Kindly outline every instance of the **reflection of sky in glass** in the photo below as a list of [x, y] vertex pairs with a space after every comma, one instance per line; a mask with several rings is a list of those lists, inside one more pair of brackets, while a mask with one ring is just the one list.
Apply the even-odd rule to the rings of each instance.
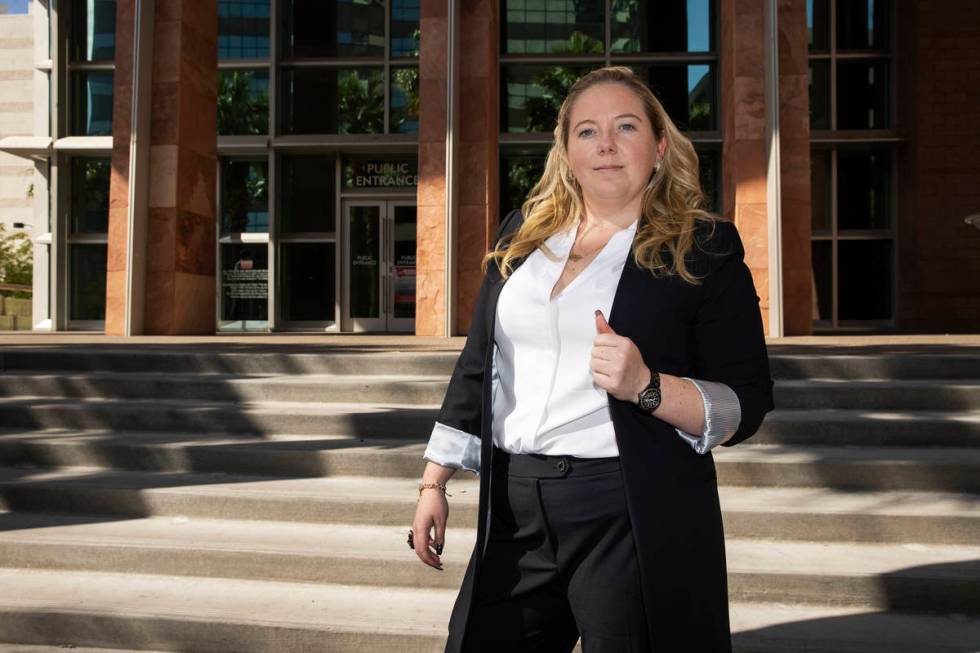
[[689, 51], [696, 52], [705, 52], [709, 51], [709, 35], [710, 31], [709, 22], [710, 18], [709, 11], [709, 0], [688, 0], [687, 6], [688, 38], [688, 43]]
[[807, 15], [807, 25], [808, 29], [812, 32], [814, 26], [813, 13], [813, 0], [807, 0], [807, 5], [806, 9]]
[[85, 92], [87, 101], [86, 112], [85, 135], [98, 135], [111, 134], [112, 124], [113, 73], [94, 72], [87, 75]]
[[694, 91], [697, 86], [709, 73], [709, 65], [688, 65], [688, 92], [690, 93]]

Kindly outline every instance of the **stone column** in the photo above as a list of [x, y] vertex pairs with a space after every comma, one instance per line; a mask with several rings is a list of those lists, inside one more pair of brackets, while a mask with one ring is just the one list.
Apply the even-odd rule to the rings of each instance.
[[445, 331], [445, 273], [447, 262], [445, 246], [445, 211], [447, 190], [445, 181], [447, 120], [446, 113], [447, 81], [447, 3], [443, 0], [422, 0], [420, 8], [420, 92], [418, 168], [419, 174], [417, 193], [417, 249], [415, 334], [429, 336], [449, 336]]
[[811, 261], [811, 199], [808, 58], [808, 37], [806, 21], [806, 0], [779, 0], [779, 92], [782, 222], [783, 312], [784, 336], [812, 334], [813, 316], [813, 279]]
[[745, 261], [751, 271], [760, 301], [763, 323], [768, 335], [769, 327], [769, 285], [767, 194], [767, 174], [764, 48], [765, 29], [763, 0], [720, 0], [720, 39], [719, 43], [721, 106], [721, 123], [723, 138], [722, 174], [723, 178], [723, 215], [733, 220], [739, 231], [745, 248]]
[[456, 335], [464, 335], [468, 333], [477, 295], [482, 279], [481, 260], [492, 245], [491, 241], [502, 216], [498, 215], [499, 189], [498, 135], [499, 131], [498, 98], [498, 47], [497, 43], [499, 4], [496, 0], [464, 0], [460, 39], [466, 54], [461, 58], [460, 137], [459, 150], [459, 212], [457, 252]]
[[[215, 331], [216, 182], [217, 0], [156, 0], [154, 19], [149, 175], [144, 334], [182, 335], [209, 334]], [[114, 84], [114, 144], [111, 182], [106, 327], [107, 334], [121, 333], [124, 318], [130, 122], [129, 118], [132, 93], [132, 33], [134, 0], [120, 0], [117, 6], [117, 66]]]
[[498, 224], [497, 101], [497, 21], [498, 3], [494, 0], [467, 0], [462, 3], [457, 22], [465, 55], [460, 57], [458, 134], [457, 175], [458, 210], [455, 241], [457, 268], [455, 284], [456, 319], [454, 333], [445, 333], [445, 272], [448, 260], [445, 244], [446, 180], [447, 16], [447, 3], [443, 0], [422, 0], [421, 15], [419, 173], [418, 202], [418, 257], [416, 303], [416, 334], [431, 336], [466, 335], [482, 276], [480, 264]]

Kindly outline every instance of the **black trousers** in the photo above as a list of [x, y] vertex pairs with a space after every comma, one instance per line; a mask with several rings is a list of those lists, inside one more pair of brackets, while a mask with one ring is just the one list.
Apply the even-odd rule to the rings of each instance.
[[581, 635], [583, 653], [646, 653], [650, 651], [634, 544], [624, 495], [619, 458], [583, 458], [529, 454], [510, 454], [496, 448], [491, 483], [491, 512], [488, 539], [463, 644], [463, 652], [522, 653], [569, 653]]

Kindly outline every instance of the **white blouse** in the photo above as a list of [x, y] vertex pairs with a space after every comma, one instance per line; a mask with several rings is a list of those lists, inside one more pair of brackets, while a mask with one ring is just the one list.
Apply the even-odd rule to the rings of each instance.
[[[492, 377], [492, 433], [495, 446], [512, 453], [535, 453], [584, 457], [613, 457], [619, 455], [606, 391], [594, 383], [590, 363], [596, 330], [594, 310], [600, 309], [608, 320], [617, 285], [626, 262], [636, 230], [637, 222], [614, 234], [596, 256], [553, 300], [550, 293], [563, 271], [578, 225], [548, 237], [544, 246], [532, 252], [503, 285], [497, 302]], [[726, 384], [683, 377], [691, 381], [700, 392], [704, 405], [705, 429], [700, 437], [675, 429], [698, 453], [705, 453], [726, 440], [737, 431], [741, 416], [737, 394]], [[480, 438], [436, 421], [423, 458], [447, 466], [480, 472]]]

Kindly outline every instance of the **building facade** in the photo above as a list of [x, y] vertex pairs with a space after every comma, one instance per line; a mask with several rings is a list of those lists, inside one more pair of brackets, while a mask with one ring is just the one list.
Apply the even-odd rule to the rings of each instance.
[[251, 331], [382, 332], [465, 335], [482, 273], [479, 265], [501, 215], [521, 203], [542, 168], [561, 98], [576, 76], [605, 64], [629, 65], [646, 80], [700, 154], [702, 182], [713, 210], [735, 221], [742, 235], [769, 336], [818, 333], [974, 331], [980, 322], [980, 231], [963, 220], [980, 209], [980, 120], [980, 6], [969, 0], [942, 3], [851, 0], [96, 0], [31, 1], [33, 132], [3, 137], [0, 150], [33, 168], [34, 319], [37, 330], [97, 329], [110, 334], [190, 334]]

